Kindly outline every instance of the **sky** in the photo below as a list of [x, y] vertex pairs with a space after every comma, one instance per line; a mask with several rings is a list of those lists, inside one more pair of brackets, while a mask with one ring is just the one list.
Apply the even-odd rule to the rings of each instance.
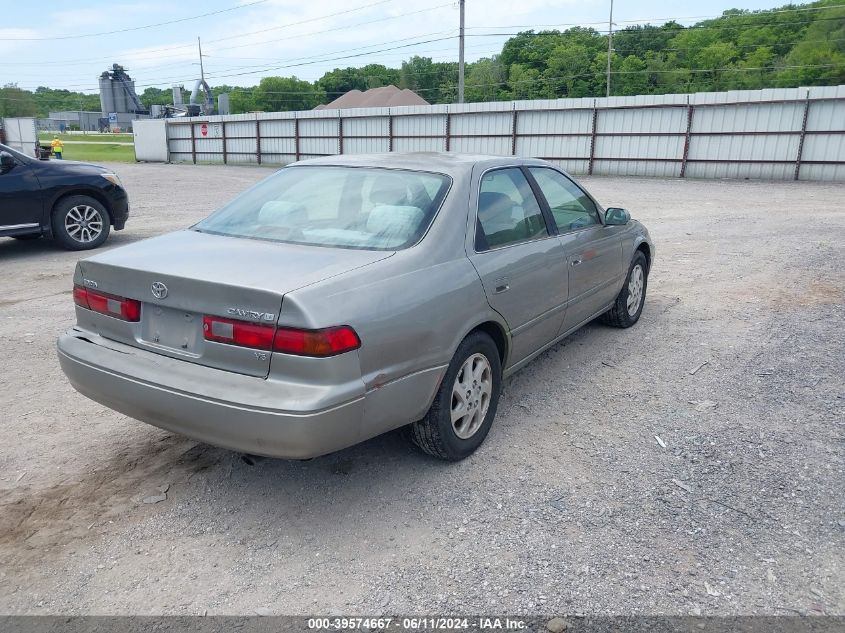
[[[412, 55], [425, 55], [437, 61], [457, 61], [459, 12], [457, 0], [207, 0], [203, 2], [102, 0], [38, 1], [6, 0], [0, 4], [0, 85], [12, 83], [31, 91], [40, 86], [96, 93], [98, 76], [115, 62], [124, 66], [135, 81], [139, 95], [148, 85], [165, 88], [178, 83], [190, 88], [199, 75], [197, 37], [201, 38], [206, 80], [212, 85], [252, 86], [264, 76], [293, 76], [312, 81], [331, 69], [377, 63], [395, 67]], [[526, 29], [565, 28], [574, 25], [589, 26], [606, 33], [611, 0], [466, 0], [466, 60], [473, 61], [499, 52], [508, 35]], [[719, 15], [728, 8], [763, 9], [784, 5], [787, 0], [674, 0], [615, 0], [613, 20], [617, 29], [636, 23], [660, 24], [673, 18], [684, 25]]]

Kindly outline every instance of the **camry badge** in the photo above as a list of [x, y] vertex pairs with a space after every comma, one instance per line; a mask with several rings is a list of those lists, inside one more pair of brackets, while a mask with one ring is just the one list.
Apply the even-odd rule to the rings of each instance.
[[151, 287], [152, 294], [159, 299], [163, 299], [167, 297], [168, 293], [168, 288], [164, 283], [160, 282], [154, 282]]

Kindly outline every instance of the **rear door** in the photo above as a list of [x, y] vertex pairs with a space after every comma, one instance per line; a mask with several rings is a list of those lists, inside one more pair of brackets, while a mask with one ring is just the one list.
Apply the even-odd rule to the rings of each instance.
[[622, 272], [622, 250], [621, 227], [604, 225], [595, 202], [573, 181], [557, 170], [545, 167], [529, 167], [528, 171], [535, 181], [550, 210], [566, 259], [568, 271], [569, 299], [562, 331], [566, 331], [581, 324], [613, 301], [619, 289], [618, 285]]
[[42, 195], [39, 182], [31, 166], [18, 161], [15, 166], [6, 170], [0, 170], [0, 231], [31, 228], [39, 228], [42, 214]]
[[512, 362], [518, 362], [543, 346], [555, 337], [561, 326], [567, 294], [567, 278], [566, 263], [562, 245], [549, 229], [546, 219], [526, 177], [518, 166], [488, 170], [481, 176], [477, 198], [476, 233], [474, 247], [468, 255], [480, 276], [489, 304], [506, 319], [512, 334]]

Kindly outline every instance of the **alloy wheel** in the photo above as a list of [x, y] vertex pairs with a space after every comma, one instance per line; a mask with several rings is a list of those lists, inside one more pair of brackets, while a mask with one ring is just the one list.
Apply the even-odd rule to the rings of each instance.
[[636, 264], [631, 272], [628, 284], [628, 295], [626, 305], [629, 316], [633, 316], [637, 314], [643, 297], [644, 275], [643, 269], [640, 264]]
[[86, 244], [94, 241], [103, 233], [104, 222], [101, 213], [95, 208], [88, 205], [78, 205], [71, 208], [65, 216], [64, 225], [69, 236], [75, 241]]
[[462, 365], [456, 376], [452, 391], [451, 406], [451, 420], [454, 433], [461, 439], [468, 439], [474, 435], [482, 425], [490, 405], [493, 384], [492, 369], [489, 361], [483, 354], [477, 353], [469, 357]]

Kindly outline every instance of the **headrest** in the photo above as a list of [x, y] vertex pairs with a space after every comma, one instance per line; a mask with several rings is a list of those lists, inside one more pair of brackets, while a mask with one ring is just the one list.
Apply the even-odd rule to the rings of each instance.
[[367, 222], [367, 230], [383, 238], [385, 242], [384, 246], [398, 246], [404, 243], [413, 236], [424, 216], [423, 211], [418, 207], [398, 205], [378, 205], [371, 210]]
[[302, 205], [287, 201], [268, 201], [260, 208], [257, 219], [259, 223], [273, 225], [285, 225], [288, 218], [295, 213], [305, 211]]
[[500, 216], [510, 217], [514, 204], [511, 198], [505, 194], [496, 192], [482, 192], [479, 197], [479, 215], [483, 220], [490, 219]]
[[408, 188], [403, 178], [399, 176], [391, 174], [385, 174], [380, 176], [373, 184], [369, 197], [371, 202], [377, 205], [405, 205], [408, 201]]

